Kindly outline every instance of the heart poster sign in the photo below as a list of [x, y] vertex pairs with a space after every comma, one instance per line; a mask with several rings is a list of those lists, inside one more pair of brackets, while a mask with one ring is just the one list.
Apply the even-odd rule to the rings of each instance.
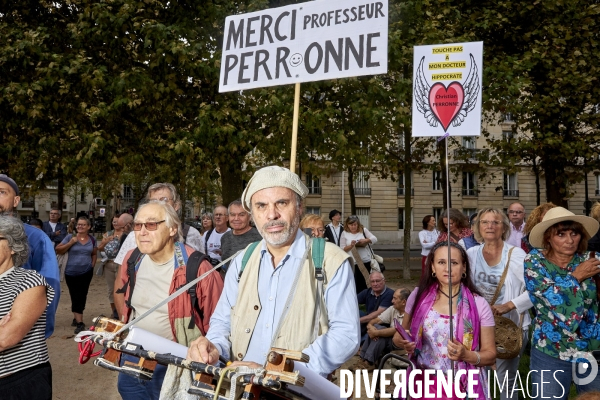
[[431, 45], [414, 47], [413, 95], [412, 116], [412, 136], [419, 137], [443, 136], [447, 134], [453, 136], [479, 136], [481, 129], [482, 65], [483, 42]]

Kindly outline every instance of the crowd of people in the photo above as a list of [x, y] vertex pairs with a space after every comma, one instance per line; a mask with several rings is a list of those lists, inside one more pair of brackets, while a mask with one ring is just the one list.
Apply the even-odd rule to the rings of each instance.
[[[83, 216], [66, 225], [61, 222], [61, 210], [51, 210], [49, 221], [23, 224], [12, 215], [19, 202], [19, 187], [10, 177], [0, 174], [0, 392], [9, 399], [52, 398], [52, 372], [45, 339], [52, 334], [62, 275], [70, 295], [75, 334], [87, 329], [84, 314], [88, 291], [97, 264], [106, 281], [111, 316], [124, 322], [136, 320], [136, 327], [189, 347], [188, 358], [211, 364], [232, 360], [232, 366], [263, 367], [270, 347], [301, 350], [311, 358], [307, 367], [326, 378], [353, 356], [359, 356], [349, 369], [373, 371], [388, 352], [407, 356], [416, 370], [475, 371], [478, 398], [488, 398], [487, 370], [494, 369], [498, 381], [508, 383], [501, 393], [501, 399], [518, 398], [511, 388], [523, 384], [517, 372], [522, 354], [529, 351], [532, 383], [544, 388], [545, 396], [567, 399], [572, 382], [581, 394], [600, 390], [600, 377], [589, 381], [573, 378], [571, 365], [593, 362], [593, 351], [600, 349], [600, 324], [598, 320], [600, 288], [599, 231], [600, 204], [593, 209], [591, 217], [581, 216], [547, 202], [528, 213], [520, 202], [511, 204], [506, 211], [488, 207], [469, 217], [451, 207], [439, 216], [424, 215], [420, 234], [422, 275], [415, 290], [389, 288], [372, 249], [378, 238], [362, 225], [359, 217], [351, 214], [342, 222], [342, 212], [332, 209], [327, 225], [319, 215], [303, 214], [303, 203], [309, 189], [286, 168], [271, 166], [256, 171], [239, 199], [202, 215], [200, 230], [180, 220], [181, 201], [173, 184], [159, 182], [149, 187], [145, 201], [134, 214], [117, 214], [99, 242], [89, 232], [92, 224]], [[177, 367], [157, 365], [150, 381], [120, 372], [117, 389], [123, 399], [170, 398], [187, 389], [192, 378]], [[190, 273], [197, 278], [217, 267], [220, 273], [210, 273], [192, 288], [145, 317], [140, 316], [188, 282]], [[518, 349], [512, 352], [497, 329], [508, 322], [513, 328], [511, 342], [518, 336]], [[550, 382], [534, 371], [549, 370], [556, 372]], [[124, 354], [120, 362], [138, 363], [138, 358]], [[426, 390], [434, 394], [440, 382], [434, 381]], [[394, 325], [400, 324], [408, 334], [403, 337]], [[463, 375], [459, 386], [468, 387], [467, 375]], [[315, 280], [319, 269], [325, 278]]]

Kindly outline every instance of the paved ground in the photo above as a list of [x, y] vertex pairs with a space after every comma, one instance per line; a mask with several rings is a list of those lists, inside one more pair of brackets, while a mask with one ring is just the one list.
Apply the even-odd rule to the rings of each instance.
[[[93, 365], [93, 360], [83, 365], [78, 364], [79, 353], [76, 344], [73, 340], [74, 335], [71, 323], [73, 316], [70, 310], [70, 297], [65, 283], [63, 281], [60, 301], [57, 312], [55, 333], [47, 340], [53, 372], [53, 399], [69, 400], [74, 399], [91, 399], [116, 400], [120, 399], [116, 388], [117, 374], [102, 368]], [[106, 285], [103, 277], [94, 275], [88, 296], [88, 300], [84, 316], [84, 322], [90, 326], [92, 318], [101, 314], [109, 315], [110, 309], [106, 293]], [[387, 269], [386, 276], [388, 286], [394, 289], [401, 287], [414, 288], [420, 276], [420, 258], [411, 258], [412, 280], [408, 281], [402, 279], [402, 267], [400, 259], [394, 258], [384, 261]], [[342, 366], [346, 368], [357, 360], [357, 355]], [[363, 388], [361, 399], [366, 399]]]

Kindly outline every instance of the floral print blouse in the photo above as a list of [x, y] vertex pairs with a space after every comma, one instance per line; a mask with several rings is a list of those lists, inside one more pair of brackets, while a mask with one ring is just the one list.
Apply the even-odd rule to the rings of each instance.
[[578, 265], [589, 258], [589, 253], [576, 254], [565, 268], [559, 267], [545, 258], [540, 249], [534, 249], [525, 257], [525, 284], [534, 307], [535, 318], [532, 323], [534, 329], [532, 337], [532, 344], [538, 350], [547, 355], [566, 361], [576, 362], [578, 352], [587, 352], [600, 348], [600, 325], [598, 321], [598, 305], [596, 289], [596, 285], [593, 279], [589, 278], [580, 283], [571, 275]]

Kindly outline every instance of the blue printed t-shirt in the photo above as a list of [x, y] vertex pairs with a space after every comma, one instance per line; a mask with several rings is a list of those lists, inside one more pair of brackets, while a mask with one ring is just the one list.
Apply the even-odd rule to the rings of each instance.
[[549, 356], [566, 361], [574, 362], [582, 356], [577, 352], [587, 352], [597, 348], [600, 340], [600, 325], [598, 321], [598, 305], [595, 281], [589, 277], [580, 283], [572, 274], [580, 263], [586, 261], [589, 257], [589, 253], [576, 254], [565, 268], [556, 265], [544, 257], [543, 253], [538, 249], [534, 249], [526, 257], [524, 262], [525, 268], [524, 276], [526, 287], [535, 310], [536, 316], [532, 323], [533, 327], [532, 344], [536, 349]]
[[[79, 241], [68, 249], [68, 258], [65, 270], [65, 274], [68, 275], [75, 276], [84, 274], [93, 268], [92, 263], [92, 253], [95, 246], [90, 236], [85, 244], [81, 244]], [[73, 235], [69, 234], [65, 238], [61, 243], [62, 244], [68, 243], [72, 238]]]
[[386, 309], [392, 305], [392, 300], [394, 292], [395, 291], [387, 287], [386, 286], [384, 290], [380, 296], [376, 296], [373, 291], [373, 290], [369, 288], [362, 291], [357, 295], [358, 304], [365, 304], [367, 314], [371, 313], [382, 307]]

